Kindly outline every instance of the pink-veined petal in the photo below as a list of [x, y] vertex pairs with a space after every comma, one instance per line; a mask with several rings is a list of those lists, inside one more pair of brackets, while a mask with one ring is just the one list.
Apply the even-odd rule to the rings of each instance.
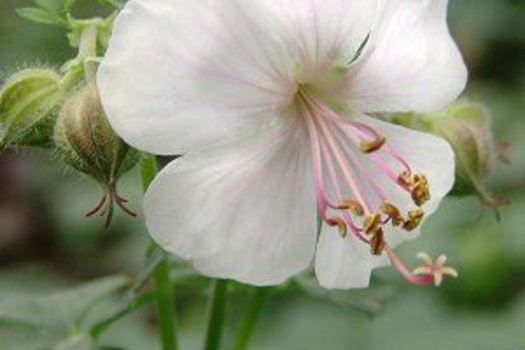
[[360, 241], [349, 233], [346, 238], [342, 238], [335, 229], [323, 224], [317, 247], [315, 263], [315, 268], [316, 276], [321, 286], [331, 289], [345, 289], [366, 288], [369, 284], [372, 271], [375, 267], [389, 264], [383, 255], [379, 257], [371, 255], [369, 246]]
[[155, 154], [180, 154], [244, 135], [268, 120], [292, 93], [289, 81], [294, 62], [289, 59], [281, 42], [273, 35], [272, 28], [262, 28], [245, 2], [234, 0], [179, 0], [175, 1], [159, 0], [131, 0], [116, 19], [108, 51], [103, 60], [98, 75], [98, 84], [103, 105], [116, 132], [132, 146]]
[[[447, 142], [438, 137], [391, 124], [367, 117], [361, 117], [360, 121], [372, 127], [382, 135], [386, 137], [388, 147], [401, 154], [410, 165], [415, 173], [425, 174], [428, 180], [432, 199], [422, 207], [427, 217], [437, 209], [440, 202], [451, 189], [454, 181], [454, 154]], [[315, 264], [317, 278], [324, 287], [336, 289], [361, 288], [367, 287], [373, 269], [390, 264], [385, 254], [378, 257], [370, 254], [370, 247], [349, 233], [343, 240], [335, 228], [325, 226], [322, 230], [317, 249]], [[403, 215], [416, 207], [409, 194], [398, 186], [372, 163], [368, 155], [360, 154], [361, 162], [367, 169], [369, 178], [375, 182], [382, 190], [390, 202], [398, 207]], [[419, 234], [419, 229], [409, 232], [391, 226], [384, 225], [385, 237], [390, 246], [395, 247], [404, 241], [416, 238]], [[360, 185], [367, 195], [368, 201], [377, 209], [381, 202], [363, 176], [359, 176]], [[384, 157], [385, 162], [395, 169], [399, 169], [399, 165], [392, 158]]]
[[369, 34], [379, 15], [379, 0], [290, 0], [286, 1], [278, 0], [259, 0], [252, 3], [259, 3], [270, 10], [271, 15], [279, 25], [282, 37], [298, 62], [308, 66], [311, 70], [316, 63], [329, 64], [337, 63], [346, 65], [350, 63]]
[[161, 247], [192, 262], [195, 268], [205, 275], [221, 278], [229, 278], [256, 285], [268, 285], [279, 284], [291, 276], [307, 268], [314, 255], [316, 236], [316, 213], [309, 153], [304, 151], [304, 137], [298, 129], [288, 128], [273, 131], [256, 139], [240, 141], [225, 148], [209, 150], [188, 155], [176, 160], [160, 173], [147, 192], [145, 203], [146, 224], [151, 234]]
[[384, 0], [382, 18], [374, 29], [365, 56], [351, 70], [349, 74], [350, 86], [348, 96], [354, 105], [364, 112], [386, 112], [419, 111], [425, 112], [437, 110], [454, 100], [464, 89], [467, 79], [467, 70], [461, 55], [449, 32], [446, 19], [448, 0]]

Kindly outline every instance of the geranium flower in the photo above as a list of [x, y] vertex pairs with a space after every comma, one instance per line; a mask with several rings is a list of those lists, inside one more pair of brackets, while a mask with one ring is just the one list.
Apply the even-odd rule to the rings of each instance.
[[[108, 51], [99, 70], [98, 81], [104, 106], [113, 127], [130, 145], [157, 155], [183, 155], [163, 169], [149, 189], [145, 199], [146, 224], [152, 237], [165, 249], [192, 262], [195, 268], [205, 275], [236, 280], [257, 285], [275, 285], [308, 268], [314, 259], [317, 278], [327, 288], [355, 288], [368, 286], [372, 269], [389, 264], [389, 257], [411, 283], [431, 283], [432, 279], [411, 276], [392, 249], [404, 240], [415, 238], [424, 216], [433, 213], [454, 182], [454, 159], [450, 146], [442, 139], [379, 120], [376, 113], [437, 110], [455, 99], [465, 86], [467, 70], [446, 25], [447, 0], [190, 0], [131, 0], [117, 18]], [[323, 222], [318, 235], [318, 218]]]

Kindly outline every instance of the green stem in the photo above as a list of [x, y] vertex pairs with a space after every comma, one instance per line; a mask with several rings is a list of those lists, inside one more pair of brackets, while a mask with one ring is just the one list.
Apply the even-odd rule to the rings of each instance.
[[140, 171], [141, 183], [143, 192], [147, 192], [146, 191], [154, 179], [158, 171], [158, 164], [155, 156], [150, 155], [146, 154], [142, 154], [140, 160]]
[[94, 83], [96, 79], [96, 74], [98, 66], [97, 61], [97, 53], [98, 31], [97, 27], [93, 24], [92, 25], [88, 25], [82, 30], [79, 45], [78, 53], [76, 59], [78, 62], [68, 69], [61, 81], [61, 86], [63, 90], [69, 90], [75, 86], [84, 79], [89, 83]]
[[244, 350], [248, 349], [249, 344], [258, 319], [268, 297], [271, 288], [257, 288], [248, 307], [248, 309], [242, 322], [238, 332], [233, 350]]
[[[154, 292], [156, 303], [162, 350], [177, 350], [176, 327], [175, 316], [174, 293], [173, 286], [170, 280], [170, 263], [167, 254], [163, 253], [163, 258], [153, 273], [153, 278], [155, 291]], [[153, 180], [158, 170], [157, 162], [155, 157], [150, 155], [145, 155], [141, 158], [140, 165], [140, 170], [143, 190], [146, 191]]]
[[98, 31], [96, 25], [87, 25], [82, 31], [80, 41], [78, 57], [83, 60], [85, 77], [87, 82], [94, 83], [96, 78], [96, 74], [98, 66], [96, 62], [97, 56], [97, 49]]
[[158, 322], [160, 329], [160, 336], [163, 350], [176, 350], [177, 348], [176, 334], [175, 329], [176, 328], [174, 310], [175, 309], [173, 287], [170, 280], [170, 264], [166, 254], [164, 254], [163, 259], [153, 273], [153, 277], [155, 288], [155, 293], [154, 291], [157, 307]]
[[216, 350], [220, 349], [222, 337], [224, 321], [226, 300], [227, 284], [227, 280], [215, 280], [213, 283], [213, 293], [210, 301], [208, 313], [208, 327], [204, 346], [204, 350]]

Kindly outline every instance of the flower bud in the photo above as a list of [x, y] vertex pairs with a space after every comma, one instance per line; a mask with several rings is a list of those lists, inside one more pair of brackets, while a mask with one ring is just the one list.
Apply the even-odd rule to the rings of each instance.
[[114, 133], [103, 110], [96, 87], [92, 84], [69, 96], [63, 106], [55, 127], [55, 141], [59, 154], [68, 165], [86, 174], [94, 179], [103, 187], [105, 194], [100, 203], [85, 215], [90, 216], [98, 213], [102, 216], [106, 216], [106, 226], [109, 225], [112, 217], [114, 204], [118, 205], [122, 210], [131, 215], [136, 215], [124, 206], [127, 201], [118, 194], [116, 183], [120, 176], [136, 164], [138, 157], [136, 152]]
[[411, 128], [432, 133], [447, 140], [454, 150], [456, 163], [456, 179], [453, 194], [460, 195], [477, 194], [485, 204], [494, 207], [505, 204], [505, 200], [493, 197], [485, 186], [484, 181], [489, 174], [491, 161], [496, 153], [496, 146], [493, 140], [490, 120], [488, 111], [484, 106], [470, 101], [458, 101], [443, 110], [431, 115], [401, 115], [395, 117], [395, 121]]
[[63, 94], [60, 83], [62, 77], [50, 69], [27, 69], [19, 72], [10, 77], [0, 91], [0, 148], [8, 146], [14, 147], [27, 146], [33, 146], [48, 147], [52, 146], [53, 129], [58, 108], [63, 98]]

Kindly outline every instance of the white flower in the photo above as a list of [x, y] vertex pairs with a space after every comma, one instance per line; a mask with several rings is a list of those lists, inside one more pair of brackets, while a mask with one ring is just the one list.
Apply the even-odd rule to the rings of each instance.
[[[114, 130], [131, 145], [151, 153], [165, 155], [184, 154], [161, 171], [145, 197], [146, 224], [152, 236], [165, 249], [191, 261], [197, 270], [212, 277], [230, 278], [257, 285], [275, 285], [306, 269], [314, 259], [319, 282], [327, 288], [355, 288], [368, 286], [372, 269], [388, 264], [394, 246], [416, 236], [424, 214], [433, 212], [454, 183], [454, 156], [446, 141], [372, 118], [375, 112], [433, 111], [454, 100], [466, 85], [466, 68], [446, 26], [447, 0], [131, 0], [117, 18], [109, 49], [99, 71], [98, 82], [104, 106]], [[317, 216], [324, 220], [319, 238]]]

